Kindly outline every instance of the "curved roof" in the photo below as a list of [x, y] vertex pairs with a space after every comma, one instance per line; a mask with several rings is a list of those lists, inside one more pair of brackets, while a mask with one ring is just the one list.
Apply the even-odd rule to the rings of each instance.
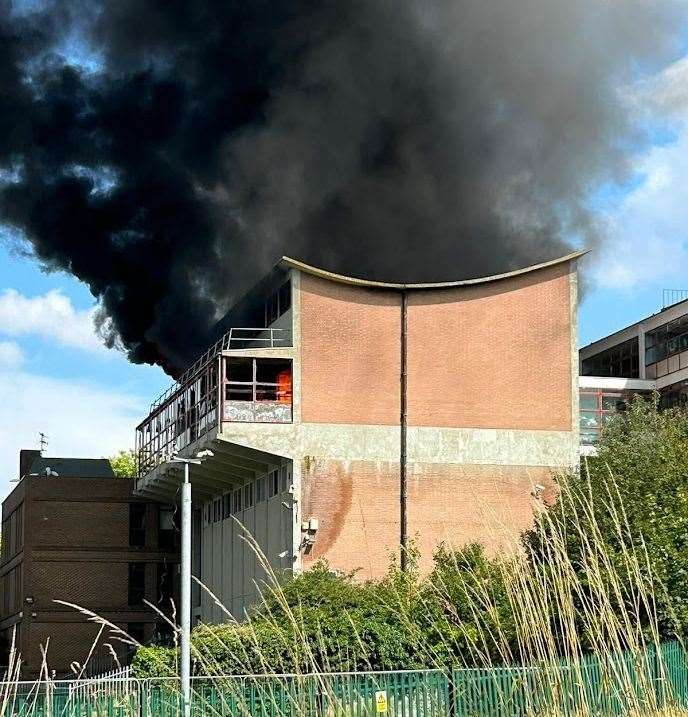
[[437, 289], [468, 286], [502, 280], [528, 273], [576, 259], [586, 254], [587, 250], [574, 252], [556, 259], [519, 269], [491, 276], [444, 282], [426, 283], [398, 283], [369, 280], [348, 276], [328, 271], [285, 256], [280, 262], [282, 266], [299, 270], [305, 273], [340, 283], [364, 287], [386, 289], [404, 290]]

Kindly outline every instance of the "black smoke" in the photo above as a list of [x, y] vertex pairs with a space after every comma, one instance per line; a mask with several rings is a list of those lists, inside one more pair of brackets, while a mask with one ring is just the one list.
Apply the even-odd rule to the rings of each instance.
[[652, 72], [675, 53], [684, 19], [681, 2], [636, 0], [74, 0], [27, 1], [0, 8], [0, 219], [21, 235], [33, 256], [48, 269], [64, 269], [86, 282], [101, 305], [102, 328], [107, 340], [122, 345], [134, 362], [157, 362], [173, 374], [198, 353], [218, 315], [284, 253], [345, 273], [394, 280], [436, 280], [490, 274], [569, 252], [571, 242], [594, 243], [602, 232], [589, 200], [597, 186], [624, 179], [629, 153], [641, 138], [622, 94], [639, 73]]

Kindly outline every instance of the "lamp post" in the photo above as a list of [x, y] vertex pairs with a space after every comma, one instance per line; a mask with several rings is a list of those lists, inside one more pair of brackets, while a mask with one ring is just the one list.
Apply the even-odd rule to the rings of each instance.
[[209, 450], [199, 451], [194, 458], [187, 458], [177, 455], [172, 456], [171, 461], [184, 464], [184, 481], [182, 485], [181, 514], [181, 532], [180, 617], [181, 640], [180, 671], [181, 690], [183, 707], [183, 717], [190, 717], [190, 642], [191, 620], [191, 593], [192, 507], [190, 473], [190, 464], [200, 465], [203, 459], [215, 455]]

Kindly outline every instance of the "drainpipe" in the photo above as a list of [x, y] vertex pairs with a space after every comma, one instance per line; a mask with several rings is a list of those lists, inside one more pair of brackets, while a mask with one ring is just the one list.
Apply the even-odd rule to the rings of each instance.
[[407, 571], [408, 528], [407, 523], [407, 497], [408, 493], [407, 478], [407, 291], [402, 289], [400, 293], [401, 297], [401, 325], [400, 348], [400, 566], [402, 571]]

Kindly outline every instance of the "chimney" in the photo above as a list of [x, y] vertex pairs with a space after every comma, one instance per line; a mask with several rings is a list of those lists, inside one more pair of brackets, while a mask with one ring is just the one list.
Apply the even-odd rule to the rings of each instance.
[[19, 474], [19, 478], [22, 479], [27, 475], [34, 460], [41, 456], [41, 451], [34, 449], [20, 449]]

